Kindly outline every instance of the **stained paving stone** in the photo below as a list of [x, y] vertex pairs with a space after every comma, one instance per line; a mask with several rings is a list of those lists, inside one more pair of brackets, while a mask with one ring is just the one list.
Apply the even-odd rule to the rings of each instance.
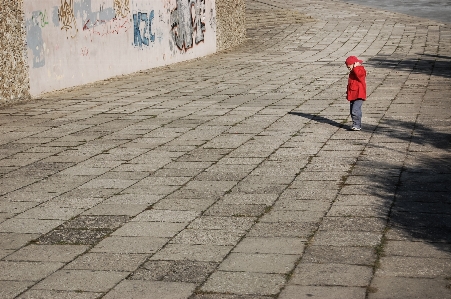
[[75, 229], [56, 229], [47, 234], [42, 236], [35, 240], [35, 243], [41, 245], [93, 245], [98, 243], [112, 232], [111, 230], [97, 230]]
[[204, 282], [209, 275], [217, 268], [218, 264], [213, 262], [189, 261], [149, 261], [145, 263], [131, 275], [128, 279], [135, 280], [170, 281], [175, 282], [181, 282], [194, 283], [198, 284]]

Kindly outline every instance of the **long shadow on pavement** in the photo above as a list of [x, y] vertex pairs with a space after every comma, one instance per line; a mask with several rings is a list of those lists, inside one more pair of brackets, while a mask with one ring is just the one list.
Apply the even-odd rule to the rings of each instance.
[[394, 69], [416, 73], [429, 74], [433, 75], [447, 78], [451, 78], [451, 57], [437, 55], [421, 54], [418, 59], [397, 59], [390, 56], [378, 56], [370, 59], [366, 62], [367, 64], [377, 68], [383, 68]]
[[[378, 126], [371, 128], [374, 138], [385, 137], [396, 140], [405, 141], [410, 140], [410, 146], [405, 164], [391, 163], [387, 156], [386, 162], [380, 162], [381, 155], [375, 157], [378, 161], [373, 160], [371, 156], [363, 155], [359, 165], [364, 168], [357, 175], [367, 176], [372, 183], [367, 189], [369, 195], [376, 196], [381, 199], [381, 206], [390, 206], [394, 200], [389, 222], [390, 229], [387, 236], [389, 239], [426, 241], [431, 243], [440, 250], [451, 252], [451, 155], [448, 154], [451, 148], [451, 134], [432, 130], [426, 126], [413, 122], [388, 119], [383, 119]], [[299, 116], [341, 128], [343, 124], [337, 122], [318, 115], [299, 112], [290, 112], [290, 114]], [[376, 142], [369, 147], [382, 149], [384, 153], [390, 153], [397, 154], [406, 152], [389, 146], [393, 143]], [[378, 175], [374, 174], [374, 169], [379, 170]]]

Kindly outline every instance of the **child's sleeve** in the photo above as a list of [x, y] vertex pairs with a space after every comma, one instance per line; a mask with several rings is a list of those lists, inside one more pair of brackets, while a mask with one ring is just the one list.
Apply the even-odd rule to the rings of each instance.
[[363, 83], [365, 82], [366, 74], [366, 70], [362, 67], [355, 67], [353, 70], [355, 75], [356, 75], [357, 80]]

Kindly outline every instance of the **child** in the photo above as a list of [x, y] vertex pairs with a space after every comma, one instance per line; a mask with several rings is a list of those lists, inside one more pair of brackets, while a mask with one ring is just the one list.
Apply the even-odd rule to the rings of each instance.
[[364, 62], [355, 56], [350, 56], [346, 59], [345, 63], [348, 69], [350, 70], [347, 88], [347, 99], [350, 103], [350, 112], [352, 120], [352, 125], [351, 130], [357, 131], [361, 130], [362, 106], [363, 103], [366, 99], [366, 69], [360, 64]]

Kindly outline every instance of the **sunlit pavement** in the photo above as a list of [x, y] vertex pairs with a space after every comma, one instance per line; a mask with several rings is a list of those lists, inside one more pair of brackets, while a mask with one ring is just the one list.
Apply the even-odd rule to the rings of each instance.
[[[451, 298], [451, 252], [451, 26], [434, 21], [336, 1], [248, 0], [248, 38], [242, 46], [208, 57], [43, 96], [37, 100], [0, 108], [0, 298], [188, 298], [192, 299], [413, 298]], [[350, 131], [349, 105], [344, 96], [348, 74], [344, 61], [351, 54], [363, 59], [368, 73], [368, 100], [363, 104], [363, 131]]]

